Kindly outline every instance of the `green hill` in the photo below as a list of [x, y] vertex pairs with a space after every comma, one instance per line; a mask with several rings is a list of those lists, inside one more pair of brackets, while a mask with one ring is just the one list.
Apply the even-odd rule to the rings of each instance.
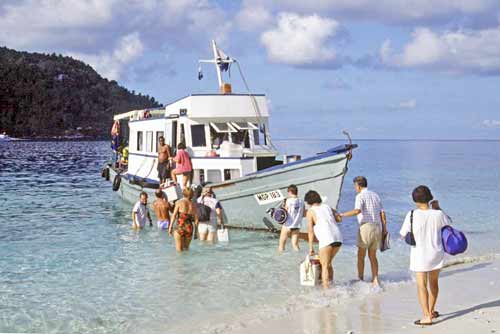
[[90, 66], [74, 58], [54, 54], [50, 55], [15, 51], [4, 47], [0, 47], [0, 131], [6, 131], [9, 135], [17, 137], [39, 137], [66, 136], [78, 134], [99, 138], [107, 137], [111, 126], [113, 115], [135, 109], [150, 108], [162, 106], [152, 97], [136, 94], [118, 85], [116, 81], [103, 78]]

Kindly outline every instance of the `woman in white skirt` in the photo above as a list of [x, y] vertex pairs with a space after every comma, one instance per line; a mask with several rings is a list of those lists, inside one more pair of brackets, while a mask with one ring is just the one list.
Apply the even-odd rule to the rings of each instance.
[[428, 203], [434, 199], [428, 186], [421, 185], [414, 189], [412, 193], [413, 200], [416, 204], [416, 209], [408, 212], [400, 232], [402, 238], [412, 231], [416, 245], [411, 246], [410, 261], [410, 270], [415, 272], [419, 301], [424, 316], [420, 319], [415, 321], [414, 324], [419, 326], [432, 325], [433, 319], [438, 317], [439, 313], [435, 310], [439, 289], [438, 281], [440, 271], [444, 264], [444, 257], [445, 255], [442, 243], [441, 234], [442, 227], [449, 224], [448, 218], [442, 211], [431, 209]]
[[322, 269], [322, 282], [324, 288], [328, 288], [330, 281], [333, 281], [333, 268], [332, 263], [333, 259], [340, 249], [342, 242], [342, 235], [337, 225], [341, 220], [340, 215], [333, 209], [327, 205], [322, 203], [320, 195], [315, 191], [308, 191], [305, 195], [304, 201], [310, 206], [306, 216], [308, 225], [309, 255], [315, 254], [313, 244], [315, 235], [317, 237], [319, 250], [319, 257]]

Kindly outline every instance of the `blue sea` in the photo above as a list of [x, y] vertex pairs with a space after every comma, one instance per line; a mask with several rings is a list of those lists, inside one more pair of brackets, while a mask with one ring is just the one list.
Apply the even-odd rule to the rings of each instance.
[[[176, 254], [172, 239], [164, 232], [153, 228], [138, 232], [131, 230], [131, 205], [121, 201], [100, 176], [100, 170], [109, 155], [109, 142], [12, 142], [0, 144], [0, 332], [64, 333], [225, 333], [249, 323], [283, 316], [294, 311], [340, 303], [374, 293], [369, 284], [356, 282], [356, 220], [349, 219], [342, 222], [345, 244], [334, 261], [336, 288], [325, 293], [318, 289], [299, 286], [298, 269], [307, 249], [305, 242], [299, 254], [288, 250], [282, 256], [277, 253], [277, 237], [269, 233], [230, 230], [230, 243], [212, 246], [193, 242], [191, 250], [185, 254]], [[340, 210], [350, 210], [354, 204], [354, 191], [350, 180], [357, 175], [366, 175], [371, 189], [379, 193], [388, 214], [389, 230], [392, 235], [392, 249], [379, 256], [381, 276], [385, 290], [412, 280], [408, 271], [409, 249], [397, 236], [404, 216], [413, 206], [410, 193], [419, 184], [427, 184], [457, 227], [468, 235], [470, 247], [465, 257], [481, 256], [500, 252], [498, 215], [500, 192], [500, 142], [490, 141], [358, 141], [343, 189]], [[274, 143], [286, 154], [298, 153], [305, 157], [339, 144], [332, 140], [279, 140]]]

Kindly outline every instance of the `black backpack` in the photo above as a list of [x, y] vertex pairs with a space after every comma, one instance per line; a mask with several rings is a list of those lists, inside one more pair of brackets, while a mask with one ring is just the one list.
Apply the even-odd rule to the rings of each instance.
[[202, 203], [197, 203], [197, 207], [196, 205], [199, 221], [204, 222], [210, 221], [211, 213], [212, 209], [208, 206], [203, 203], [203, 196], [202, 199]]

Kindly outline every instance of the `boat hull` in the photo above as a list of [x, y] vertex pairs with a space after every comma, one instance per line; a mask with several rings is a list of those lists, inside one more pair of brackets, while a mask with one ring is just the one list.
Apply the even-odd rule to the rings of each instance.
[[[299, 192], [299, 197], [303, 197], [308, 190], [315, 190], [321, 195], [324, 202], [335, 209], [339, 201], [344, 178], [347, 171], [349, 153], [344, 153], [334, 154], [323, 154], [312, 159], [284, 165], [240, 178], [212, 185], [213, 190], [224, 209], [226, 226], [239, 228], [276, 231], [280, 229], [280, 225], [271, 218], [267, 211], [271, 208], [279, 206], [287, 195], [287, 187], [291, 184], [297, 185]], [[153, 199], [155, 189], [144, 188], [139, 185], [130, 183], [124, 176], [116, 193], [126, 201], [133, 203], [137, 201], [141, 191], [145, 191]], [[117, 174], [116, 170], [109, 168], [110, 174], [111, 183]], [[304, 219], [301, 230], [306, 232], [306, 224]]]

